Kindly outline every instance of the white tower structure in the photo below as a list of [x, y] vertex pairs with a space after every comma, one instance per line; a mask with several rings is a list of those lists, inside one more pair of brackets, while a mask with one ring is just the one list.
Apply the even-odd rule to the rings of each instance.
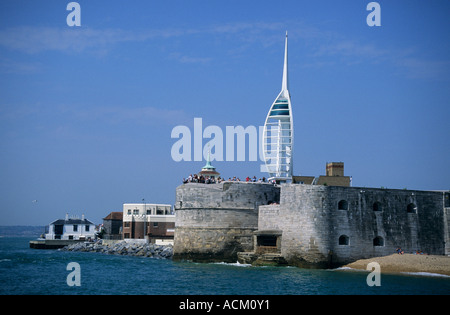
[[294, 137], [292, 109], [288, 81], [288, 36], [286, 31], [284, 65], [283, 69], [282, 86], [281, 91], [271, 106], [265, 121], [263, 135], [263, 153], [267, 172], [269, 173], [269, 180], [275, 180], [278, 182], [289, 182], [292, 180], [293, 164], [293, 143]]

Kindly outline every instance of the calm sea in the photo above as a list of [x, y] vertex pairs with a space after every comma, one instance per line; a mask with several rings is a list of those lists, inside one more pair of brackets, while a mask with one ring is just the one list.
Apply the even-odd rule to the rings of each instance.
[[[26, 295], [33, 294], [45, 295], [66, 294], [109, 295], [140, 294], [153, 295], [285, 295], [385, 294], [389, 295], [406, 294], [450, 294], [450, 277], [406, 275], [381, 275], [381, 287], [368, 287], [366, 280], [368, 272], [343, 270], [314, 270], [291, 267], [254, 267], [236, 264], [204, 264], [138, 257], [109, 255], [97, 253], [65, 252], [54, 250], [29, 249], [29, 238], [1, 237], [0, 242], [0, 295]], [[74, 261], [80, 265], [80, 286], [69, 286], [66, 279], [73, 269], [67, 271], [67, 265]]]

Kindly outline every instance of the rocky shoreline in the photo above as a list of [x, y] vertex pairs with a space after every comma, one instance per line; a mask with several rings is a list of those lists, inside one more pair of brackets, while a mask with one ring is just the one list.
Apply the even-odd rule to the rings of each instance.
[[173, 249], [172, 245], [161, 245], [146, 243], [129, 243], [124, 241], [120, 241], [115, 243], [105, 243], [104, 245], [102, 240], [94, 242], [82, 242], [69, 245], [58, 250], [62, 251], [85, 252], [93, 252], [116, 255], [125, 255], [146, 257], [150, 257], [160, 259], [172, 259], [173, 255]]

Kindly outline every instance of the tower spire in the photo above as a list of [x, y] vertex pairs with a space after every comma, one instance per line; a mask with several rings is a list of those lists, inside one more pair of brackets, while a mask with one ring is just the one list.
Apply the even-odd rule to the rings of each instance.
[[288, 81], [288, 34], [286, 30], [285, 49], [284, 63], [283, 72], [282, 87], [282, 91], [287, 91], [289, 90]]
[[292, 110], [288, 82], [288, 58], [287, 54], [288, 44], [288, 35], [286, 31], [284, 65], [283, 70], [282, 89], [270, 108], [264, 125], [263, 136], [263, 152], [265, 163], [265, 169], [269, 174], [269, 178], [281, 182], [288, 182], [292, 181], [293, 167], [293, 148], [294, 134]]

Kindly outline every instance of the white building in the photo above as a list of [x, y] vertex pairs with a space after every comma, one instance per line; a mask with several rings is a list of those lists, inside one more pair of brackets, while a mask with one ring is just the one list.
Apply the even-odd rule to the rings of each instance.
[[67, 213], [64, 219], [59, 219], [49, 224], [48, 231], [45, 235], [45, 240], [86, 240], [95, 238], [95, 224], [85, 218], [83, 214], [81, 219], [74, 217], [69, 217]]
[[147, 241], [166, 240], [173, 240], [175, 225], [175, 216], [173, 213], [172, 206], [168, 204], [135, 203], [134, 203], [123, 204], [123, 239], [142, 239]]

